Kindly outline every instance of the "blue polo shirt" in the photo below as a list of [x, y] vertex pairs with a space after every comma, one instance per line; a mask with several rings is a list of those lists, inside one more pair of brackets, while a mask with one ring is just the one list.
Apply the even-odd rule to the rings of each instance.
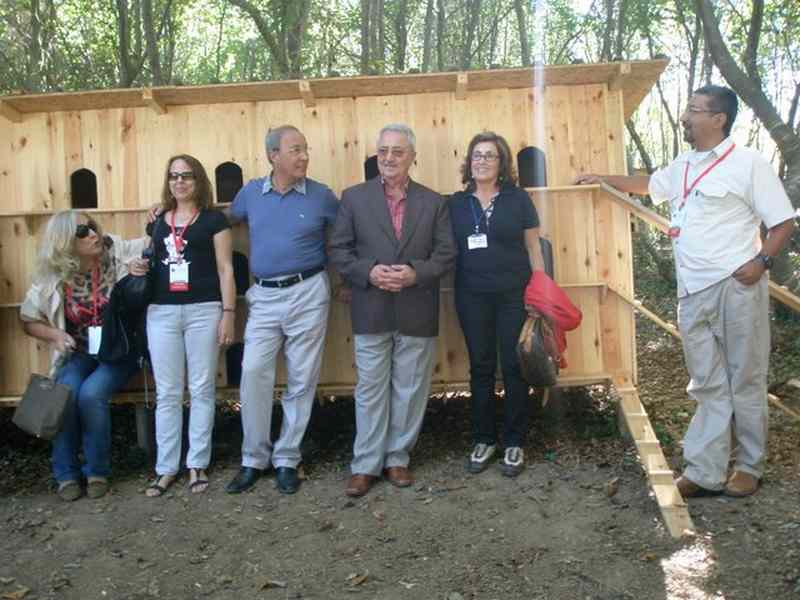
[[325, 265], [327, 261], [325, 242], [325, 229], [335, 221], [339, 204], [336, 197], [330, 188], [309, 178], [299, 181], [283, 195], [272, 187], [270, 176], [251, 180], [237, 193], [230, 210], [231, 218], [248, 222], [250, 242], [250, 268], [255, 277], [264, 279], [294, 274]]

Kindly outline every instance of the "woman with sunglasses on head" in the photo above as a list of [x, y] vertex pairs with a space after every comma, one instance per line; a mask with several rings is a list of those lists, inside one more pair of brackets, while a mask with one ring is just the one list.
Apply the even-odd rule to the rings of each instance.
[[515, 478], [524, 468], [523, 447], [528, 428], [529, 385], [522, 378], [516, 352], [516, 345], [527, 315], [524, 303], [524, 291], [533, 270], [544, 268], [539, 239], [539, 221], [536, 209], [527, 193], [516, 185], [510, 148], [504, 138], [492, 132], [484, 132], [473, 137], [469, 144], [462, 170], [462, 181], [467, 187], [453, 196], [449, 204], [452, 226], [458, 249], [455, 283], [455, 304], [469, 353], [473, 448], [466, 467], [469, 472], [478, 473], [486, 469], [496, 450], [497, 438], [495, 427], [495, 376], [498, 345], [505, 392], [504, 403], [504, 455], [499, 468], [504, 475]]
[[[112, 235], [105, 235], [94, 220], [76, 210], [66, 210], [53, 215], [47, 223], [41, 242], [36, 272], [20, 310], [20, 316], [26, 334], [51, 344], [51, 371], [57, 382], [65, 384], [73, 391], [66, 407], [62, 428], [53, 441], [52, 464], [60, 498], [66, 501], [77, 500], [82, 494], [84, 477], [87, 495], [92, 498], [102, 497], [109, 489], [111, 430], [109, 403], [112, 394], [124, 386], [137, 367], [135, 359], [115, 364], [100, 362], [96, 356], [99, 349], [103, 307], [107, 304], [113, 285], [129, 273], [140, 276], [147, 273], [147, 261], [140, 258], [149, 240], [145, 238], [127, 241]], [[81, 465], [78, 454], [82, 451], [85, 463]]]
[[204, 492], [208, 486], [207, 470], [211, 456], [211, 440], [215, 414], [216, 370], [220, 347], [233, 342], [236, 295], [232, 264], [232, 239], [229, 222], [222, 212], [210, 208], [213, 202], [211, 185], [205, 170], [197, 159], [188, 155], [177, 155], [168, 160], [163, 184], [161, 214], [148, 228], [154, 240], [154, 259], [155, 291], [147, 316], [148, 344], [155, 377], [157, 402], [156, 421], [157, 460], [155, 481], [145, 490], [148, 497], [162, 496], [174, 482], [179, 471], [183, 418], [183, 391], [188, 366], [188, 386], [190, 394], [189, 445], [185, 463], [189, 471], [189, 488], [194, 493]]

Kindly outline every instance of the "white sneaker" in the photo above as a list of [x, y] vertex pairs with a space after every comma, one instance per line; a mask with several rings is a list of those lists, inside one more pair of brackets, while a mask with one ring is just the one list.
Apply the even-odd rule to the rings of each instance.
[[489, 445], [482, 443], [477, 443], [474, 447], [467, 464], [466, 468], [468, 472], [477, 474], [483, 471], [487, 468], [491, 458], [494, 454], [496, 449], [495, 445]]
[[508, 447], [505, 451], [504, 457], [500, 465], [501, 471], [506, 477], [515, 477], [519, 475], [524, 468], [524, 451], [519, 447]]

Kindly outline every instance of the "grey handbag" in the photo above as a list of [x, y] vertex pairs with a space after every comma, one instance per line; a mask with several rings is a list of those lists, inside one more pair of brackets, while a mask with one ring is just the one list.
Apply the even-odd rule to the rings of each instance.
[[12, 422], [26, 432], [37, 437], [49, 440], [54, 438], [61, 428], [67, 403], [69, 399], [71, 391], [67, 385], [56, 383], [53, 379], [37, 374], [31, 374], [30, 380], [23, 396], [15, 411]]

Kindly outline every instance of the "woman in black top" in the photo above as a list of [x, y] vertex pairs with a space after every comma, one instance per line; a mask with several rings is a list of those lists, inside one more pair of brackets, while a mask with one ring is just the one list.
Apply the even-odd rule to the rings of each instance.
[[517, 186], [509, 146], [504, 138], [492, 132], [485, 132], [472, 137], [461, 172], [465, 190], [454, 195], [449, 204], [453, 230], [458, 249], [455, 288], [456, 308], [469, 353], [473, 438], [474, 447], [467, 464], [467, 471], [478, 473], [485, 469], [494, 453], [497, 440], [495, 428], [495, 374], [498, 344], [505, 390], [504, 413], [504, 457], [501, 463], [502, 474], [512, 477], [517, 476], [524, 466], [523, 444], [527, 433], [529, 413], [528, 384], [522, 379], [516, 352], [518, 338], [527, 315], [523, 299], [524, 291], [533, 270], [544, 268], [539, 241], [539, 221], [537, 212], [528, 194]]
[[183, 418], [182, 399], [187, 366], [190, 397], [189, 446], [186, 459], [192, 493], [206, 491], [208, 484], [207, 470], [211, 454], [211, 437], [214, 419], [216, 370], [220, 346], [230, 344], [234, 336], [235, 293], [232, 264], [232, 244], [230, 226], [225, 215], [210, 208], [213, 201], [210, 181], [199, 160], [187, 155], [179, 155], [168, 160], [162, 194], [162, 215], [151, 225], [155, 254], [155, 293], [147, 315], [148, 342], [156, 384], [156, 437], [158, 448], [156, 468], [157, 478], [145, 493], [150, 497], [161, 496], [174, 481], [179, 469]]

